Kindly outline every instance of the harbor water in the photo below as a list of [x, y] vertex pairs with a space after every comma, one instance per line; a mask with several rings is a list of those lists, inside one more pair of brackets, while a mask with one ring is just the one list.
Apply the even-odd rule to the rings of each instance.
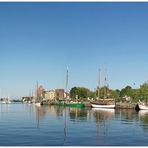
[[148, 146], [148, 111], [140, 111], [138, 112], [133, 109], [108, 109], [80, 108], [75, 108], [55, 106], [36, 106], [32, 104], [0, 104], [0, 146]]

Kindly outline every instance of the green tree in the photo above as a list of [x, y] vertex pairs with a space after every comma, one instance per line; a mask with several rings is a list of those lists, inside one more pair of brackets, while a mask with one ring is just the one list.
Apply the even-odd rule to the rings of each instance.
[[138, 92], [138, 96], [140, 100], [145, 100], [147, 103], [148, 99], [148, 82], [145, 82], [144, 84], [140, 86], [140, 88]]
[[114, 90], [110, 90], [110, 96], [111, 98], [115, 98], [117, 100], [115, 101], [120, 101], [120, 90], [118, 89]]
[[134, 92], [133, 94], [133, 90], [131, 86], [127, 86], [121, 90], [120, 95], [121, 97], [128, 96], [132, 98], [133, 98]]
[[83, 87], [73, 87], [70, 91], [70, 97], [72, 98], [76, 98], [76, 94], [77, 95], [79, 99], [85, 99], [89, 97], [91, 98], [95, 96], [95, 92], [91, 91], [87, 88]]
[[77, 87], [73, 87], [70, 91], [70, 96], [71, 98], [75, 98], [76, 96], [77, 94], [79, 98], [79, 89]]
[[134, 102], [138, 102], [139, 98], [139, 89], [133, 89], [133, 99], [132, 97], [133, 101]]

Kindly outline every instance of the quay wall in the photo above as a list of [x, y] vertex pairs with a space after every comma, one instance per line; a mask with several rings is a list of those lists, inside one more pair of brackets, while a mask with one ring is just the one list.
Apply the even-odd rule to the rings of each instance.
[[137, 107], [137, 103], [133, 103], [121, 102], [116, 102], [116, 108], [119, 109], [117, 108], [122, 109], [135, 109]]

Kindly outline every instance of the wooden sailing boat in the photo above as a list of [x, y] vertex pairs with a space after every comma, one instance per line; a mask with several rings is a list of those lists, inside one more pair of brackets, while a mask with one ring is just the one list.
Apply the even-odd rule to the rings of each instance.
[[114, 99], [110, 98], [107, 98], [107, 82], [106, 75], [107, 71], [105, 68], [105, 72], [104, 87], [104, 97], [102, 100], [100, 97], [100, 70], [99, 68], [99, 73], [98, 88], [98, 99], [97, 97], [96, 101], [91, 102], [91, 106], [95, 108], [115, 108], [115, 103]]

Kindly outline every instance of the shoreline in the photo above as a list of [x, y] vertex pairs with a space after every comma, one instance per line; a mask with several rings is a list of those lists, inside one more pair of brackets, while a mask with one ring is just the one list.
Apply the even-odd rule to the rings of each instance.
[[[136, 109], [137, 107], [137, 103], [133, 102], [129, 103], [131, 102], [116, 102], [115, 105], [116, 103], [115, 108], [118, 109]], [[42, 105], [56, 105], [58, 104], [54, 101], [50, 101], [46, 102], [42, 102]], [[91, 109], [91, 103], [86, 101], [84, 102], [82, 102], [86, 108], [90, 107]]]

